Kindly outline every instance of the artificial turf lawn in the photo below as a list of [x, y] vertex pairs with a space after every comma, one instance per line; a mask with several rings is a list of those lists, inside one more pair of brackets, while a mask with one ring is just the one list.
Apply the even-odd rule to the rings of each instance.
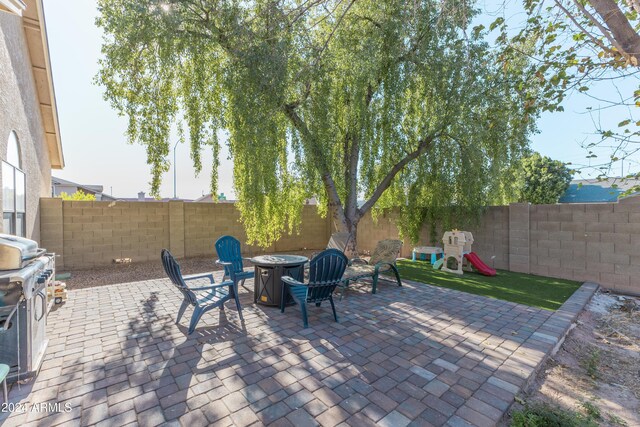
[[580, 287], [580, 283], [573, 281], [498, 270], [496, 276], [492, 277], [484, 276], [474, 272], [466, 272], [462, 275], [455, 274], [433, 269], [430, 263], [425, 261], [398, 260], [397, 265], [401, 278], [484, 296], [505, 300], [530, 306], [553, 310], [557, 309]]

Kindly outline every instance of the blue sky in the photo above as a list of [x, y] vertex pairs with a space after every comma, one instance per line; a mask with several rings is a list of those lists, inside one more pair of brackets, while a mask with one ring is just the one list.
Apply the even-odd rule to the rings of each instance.
[[[116, 114], [102, 97], [102, 88], [92, 83], [97, 71], [102, 39], [101, 32], [94, 24], [97, 13], [95, 0], [44, 0], [45, 11], [54, 81], [66, 166], [63, 171], [53, 171], [56, 176], [84, 184], [104, 185], [105, 193], [112, 193], [119, 197], [135, 197], [139, 191], [149, 192], [150, 169], [146, 162], [146, 155], [144, 146], [127, 144], [125, 138], [126, 120]], [[584, 163], [586, 154], [580, 147], [581, 142], [593, 137], [593, 119], [612, 126], [621, 121], [620, 112], [613, 109], [604, 110], [598, 118], [587, 114], [585, 110], [587, 105], [597, 106], [598, 102], [581, 95], [571, 96], [565, 106], [565, 113], [544, 114], [539, 123], [540, 133], [533, 137], [533, 149], [553, 158], [567, 162]], [[212, 158], [210, 153], [203, 152], [203, 170], [197, 178], [191, 163], [187, 144], [179, 144], [176, 151], [177, 163], [177, 196], [185, 198], [196, 198], [208, 192]], [[219, 173], [219, 190], [233, 197], [232, 167], [227, 150], [223, 148]], [[173, 164], [171, 170], [164, 176], [161, 191], [163, 197], [173, 197]], [[511, 0], [507, 18], [515, 23], [519, 18], [518, 1]], [[478, 6], [497, 13], [496, 0], [480, 1]], [[604, 96], [611, 93], [611, 87], [604, 84], [592, 93]], [[630, 166], [625, 163], [625, 174]]]

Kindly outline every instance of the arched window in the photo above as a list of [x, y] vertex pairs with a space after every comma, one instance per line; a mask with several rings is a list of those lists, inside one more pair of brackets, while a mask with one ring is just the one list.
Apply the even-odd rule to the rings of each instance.
[[26, 208], [25, 175], [21, 167], [21, 153], [18, 138], [13, 130], [9, 136], [7, 147], [7, 151], [6, 159], [2, 161], [3, 211], [3, 231], [6, 233], [25, 237], [26, 232], [26, 226], [25, 222], [26, 212]]

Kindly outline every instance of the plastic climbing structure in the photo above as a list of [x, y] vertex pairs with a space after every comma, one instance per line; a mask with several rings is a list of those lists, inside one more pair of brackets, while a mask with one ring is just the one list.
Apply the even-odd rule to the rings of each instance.
[[[496, 276], [496, 270], [488, 266], [471, 250], [474, 239], [472, 233], [467, 231], [452, 230], [445, 232], [443, 237], [444, 251], [444, 256], [434, 264], [434, 268], [441, 268], [445, 271], [457, 274], [463, 274], [464, 270], [471, 271], [474, 269], [479, 273], [488, 276]], [[449, 264], [454, 264], [455, 268], [450, 268]], [[449, 260], [454, 260], [454, 263], [450, 263]]]

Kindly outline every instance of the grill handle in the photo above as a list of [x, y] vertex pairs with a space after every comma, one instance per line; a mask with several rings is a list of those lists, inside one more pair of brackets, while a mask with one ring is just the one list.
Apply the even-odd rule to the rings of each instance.
[[43, 248], [38, 248], [36, 251], [36, 253], [22, 258], [22, 261], [25, 262], [39, 257], [45, 254], [47, 250]]
[[46, 314], [46, 308], [47, 303], [46, 298], [42, 292], [40, 292], [36, 294], [36, 296], [41, 298], [42, 304], [42, 309], [40, 317], [37, 317], [37, 312], [36, 314], [34, 309], [34, 317], [36, 321], [40, 321]]

